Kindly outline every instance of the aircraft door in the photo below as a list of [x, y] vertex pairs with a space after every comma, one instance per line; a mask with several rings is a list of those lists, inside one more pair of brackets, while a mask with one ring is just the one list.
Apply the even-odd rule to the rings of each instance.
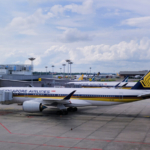
[[121, 100], [122, 102], [123, 98], [123, 93], [119, 93], [119, 100]]
[[27, 99], [28, 95], [28, 91], [27, 90], [24, 94], [24, 98], [25, 96]]

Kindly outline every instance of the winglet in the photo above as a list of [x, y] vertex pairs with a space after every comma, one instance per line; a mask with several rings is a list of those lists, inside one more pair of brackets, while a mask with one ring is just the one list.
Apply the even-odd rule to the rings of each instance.
[[113, 87], [116, 88], [117, 88], [121, 82], [118, 83], [118, 84]]
[[64, 100], [69, 100], [71, 97], [76, 91], [76, 90], [72, 92], [63, 99]]

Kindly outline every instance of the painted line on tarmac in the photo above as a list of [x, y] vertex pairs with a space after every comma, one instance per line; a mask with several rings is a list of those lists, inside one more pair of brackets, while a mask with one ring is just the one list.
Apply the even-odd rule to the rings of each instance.
[[89, 148], [75, 147], [69, 147], [61, 145], [56, 146], [58, 145], [52, 145], [42, 144], [28, 143], [17, 142], [5, 141], [0, 141], [0, 143], [8, 143], [15, 144], [28, 145], [33, 145], [40, 146], [51, 147], [55, 147], [59, 148], [57, 147], [62, 148], [73, 149], [71, 148], [75, 149], [88, 150], [103, 150], [101, 149], [93, 148]]
[[47, 135], [43, 135], [29, 134], [17, 133], [13, 133], [8, 129], [1, 123], [0, 124], [6, 131], [9, 131], [7, 132], [14, 135], [18, 135], [27, 136], [25, 135], [29, 136], [33, 136], [44, 137], [48, 137], [46, 138], [51, 137], [59, 139], [67, 139], [78, 140], [82, 140], [97, 141], [107, 142], [111, 143], [109, 142], [120, 143], [125, 143], [130, 144], [128, 143], [133, 144], [139, 144], [146, 145], [150, 145], [150, 143], [141, 142], [127, 141], [118, 141], [110, 140], [96, 139], [82, 138], [65, 137], [53, 136]]
[[11, 134], [13, 133], [5, 127], [1, 122], [0, 124], [6, 131], [7, 131]]
[[130, 144], [128, 143], [135, 144], [150, 145], [150, 143], [139, 142], [129, 141], [118, 141], [110, 140], [96, 139], [81, 138], [66, 137], [51, 136], [47, 135], [41, 135], [29, 134], [15, 133], [10, 133], [12, 134], [26, 136], [26, 135], [29, 136], [34, 136], [45, 137], [49, 138], [47, 137], [51, 137], [59, 139], [67, 139], [78, 140], [82, 140], [97, 141], [107, 142], [111, 143], [109, 142], [120, 143], [126, 143]]
[[0, 116], [5, 115], [12, 113], [13, 112], [4, 112], [0, 111]]

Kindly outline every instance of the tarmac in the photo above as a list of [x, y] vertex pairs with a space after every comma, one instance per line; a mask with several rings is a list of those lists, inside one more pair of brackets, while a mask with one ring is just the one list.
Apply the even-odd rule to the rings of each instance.
[[150, 150], [150, 99], [137, 102], [111, 106], [91, 107], [87, 107], [79, 108], [77, 112], [71, 112], [67, 115], [60, 116], [56, 115], [56, 109], [52, 108], [47, 108], [41, 113], [29, 113], [23, 112], [22, 107], [16, 104], [8, 105], [0, 105], [0, 150], [54, 150]]

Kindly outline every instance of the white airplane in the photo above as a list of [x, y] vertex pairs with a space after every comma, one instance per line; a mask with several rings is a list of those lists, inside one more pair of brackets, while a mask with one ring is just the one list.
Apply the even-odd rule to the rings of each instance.
[[72, 84], [83, 87], [84, 88], [110, 88], [114, 87], [118, 84], [120, 84], [116, 87], [119, 88], [126, 89], [130, 89], [137, 83], [135, 82], [128, 82], [128, 77], [127, 77], [121, 82], [70, 82], [66, 83], [67, 85]]
[[[71, 84], [78, 85], [85, 88], [105, 88], [103, 87], [108, 88], [115, 87], [115, 85], [116, 85], [120, 82], [70, 82], [66, 84], [69, 84], [67, 85]], [[131, 89], [136, 83], [137, 82], [121, 82], [118, 87], [118, 88], [127, 89]]]
[[107, 88], [102, 89], [82, 88], [39, 88], [31, 87], [33, 88], [25, 87], [10, 87], [0, 88], [2, 90], [6, 92], [11, 92], [13, 93], [13, 97], [11, 101], [11, 102], [16, 103], [23, 103], [23, 110], [26, 112], [39, 112], [46, 108], [46, 106], [53, 106], [57, 107], [60, 111], [58, 111], [58, 114], [67, 114], [69, 110], [77, 111], [77, 107], [92, 106], [98, 106], [109, 105], [120, 104], [142, 100], [149, 98], [150, 98], [150, 72], [148, 72], [131, 90], [119, 89], [105, 89]]
[[139, 75], [135, 75], [134, 78], [136, 79], [140, 79], [142, 77]]

